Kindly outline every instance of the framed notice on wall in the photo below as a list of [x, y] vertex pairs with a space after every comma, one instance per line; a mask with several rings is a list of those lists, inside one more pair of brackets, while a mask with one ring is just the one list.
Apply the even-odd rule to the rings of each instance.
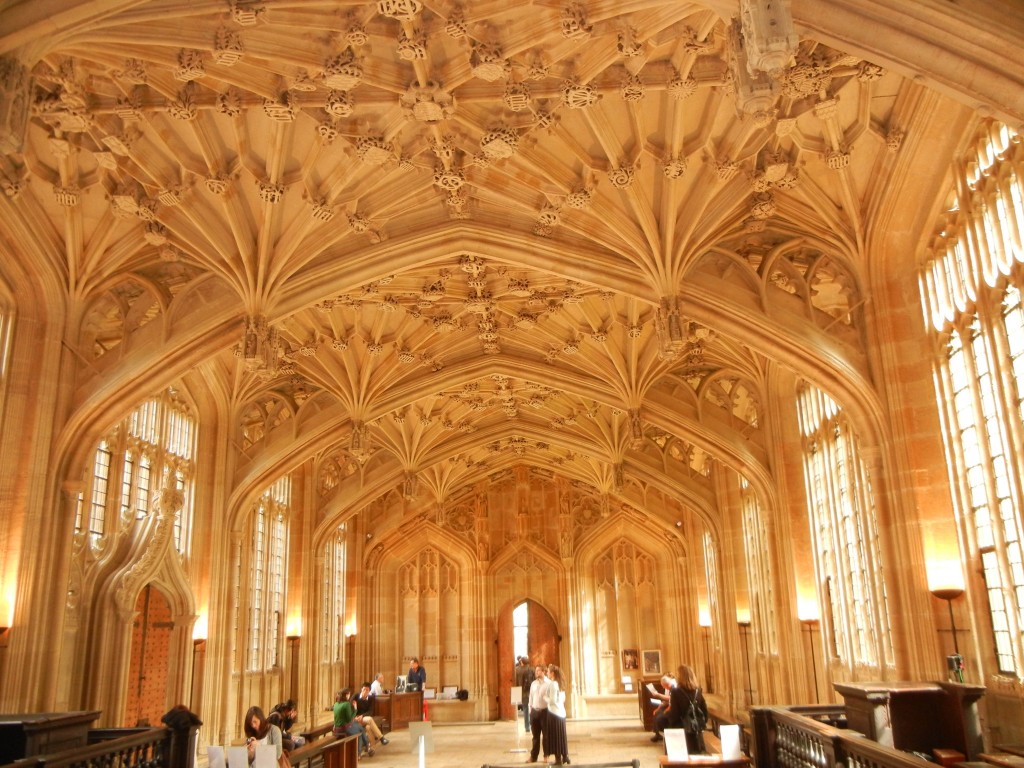
[[643, 650], [641, 656], [642, 656], [643, 674], [646, 676], [660, 676], [662, 673], [661, 650]]
[[622, 668], [625, 670], [634, 670], [638, 669], [639, 664], [638, 660], [639, 656], [639, 651], [636, 649], [626, 649], [621, 651], [622, 661]]

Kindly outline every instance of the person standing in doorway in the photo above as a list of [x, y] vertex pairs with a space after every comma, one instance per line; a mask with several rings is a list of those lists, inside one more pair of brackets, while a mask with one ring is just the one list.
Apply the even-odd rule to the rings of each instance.
[[[547, 705], [545, 697], [547, 682], [546, 669], [543, 665], [539, 665], [535, 668], [534, 679], [531, 684], [528, 705], [531, 726], [532, 742], [529, 762], [537, 763], [547, 718]], [[545, 749], [545, 762], [548, 755], [547, 749]]]
[[567, 741], [565, 700], [566, 696], [566, 681], [563, 671], [557, 666], [551, 663], [547, 669], [548, 681], [545, 690], [544, 698], [547, 705], [547, 714], [544, 737], [546, 743], [544, 749], [546, 754], [554, 755], [556, 765], [569, 764]]
[[524, 725], [525, 732], [530, 732], [529, 694], [534, 677], [533, 669], [530, 666], [527, 656], [518, 656], [514, 674], [515, 685], [521, 690], [520, 705], [523, 713]]

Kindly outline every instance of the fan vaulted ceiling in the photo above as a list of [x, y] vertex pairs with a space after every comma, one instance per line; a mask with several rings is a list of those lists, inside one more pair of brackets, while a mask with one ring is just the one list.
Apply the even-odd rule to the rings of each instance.
[[770, 474], [760, 416], [775, 363], [814, 379], [825, 365], [840, 370], [852, 390], [867, 382], [862, 319], [869, 215], [889, 187], [920, 88], [875, 62], [806, 38], [787, 67], [751, 84], [736, 64], [729, 8], [670, 0], [635, 2], [319, 2], [312, 0], [113, 2], [85, 22], [56, 27], [3, 61], [10, 94], [31, 77], [28, 130], [5, 132], [3, 236], [59, 289], [78, 377], [66, 443], [71, 451], [84, 427], [102, 430], [141, 398], [180, 383], [218, 401], [239, 454], [235, 482], [240, 498], [304, 461], [315, 459], [319, 491], [342, 513], [397, 489], [419, 500], [451, 499], [496, 472], [524, 464], [615, 494], [654, 485], [704, 509], [716, 463], [757, 479]]

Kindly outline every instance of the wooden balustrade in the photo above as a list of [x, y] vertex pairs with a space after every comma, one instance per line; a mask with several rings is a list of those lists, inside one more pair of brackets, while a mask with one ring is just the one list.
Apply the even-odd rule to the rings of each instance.
[[842, 708], [825, 707], [755, 707], [750, 711], [754, 735], [754, 757], [757, 768], [877, 768], [919, 768], [926, 764], [916, 755], [878, 743], [857, 732], [828, 724], [834, 722], [842, 723]]
[[[31, 756], [15, 760], [2, 768], [193, 768], [192, 750], [197, 729], [172, 730], [162, 727], [141, 729], [102, 729], [94, 739], [90, 732], [90, 744], [56, 753]], [[128, 735], [117, 736], [118, 730]]]

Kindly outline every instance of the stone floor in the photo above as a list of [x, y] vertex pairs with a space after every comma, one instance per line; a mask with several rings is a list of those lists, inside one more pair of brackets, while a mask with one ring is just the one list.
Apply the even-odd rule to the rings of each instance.
[[[431, 728], [435, 750], [424, 754], [423, 768], [473, 768], [477, 766], [517, 766], [525, 764], [529, 758], [530, 736], [524, 732], [522, 722], [501, 721], [476, 723], [432, 723]], [[664, 753], [664, 744], [650, 742], [651, 733], [644, 731], [639, 718], [624, 720], [567, 720], [569, 754], [573, 767], [594, 765], [621, 764], [629, 765], [634, 759], [639, 761], [639, 768], [659, 768], [658, 757]], [[377, 749], [374, 757], [360, 761], [361, 768], [420, 768], [420, 756], [407, 730], [399, 730], [389, 734], [390, 743]]]

